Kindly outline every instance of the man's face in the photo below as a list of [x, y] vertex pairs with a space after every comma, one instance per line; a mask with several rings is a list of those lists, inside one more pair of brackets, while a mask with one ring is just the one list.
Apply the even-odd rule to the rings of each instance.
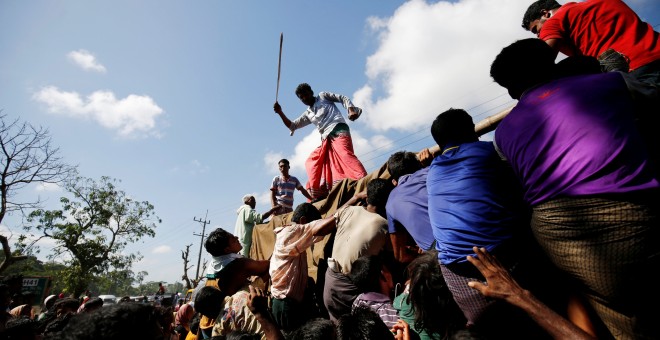
[[541, 29], [547, 19], [551, 17], [551, 12], [547, 11], [548, 10], [543, 10], [542, 12], [542, 16], [538, 19], [535, 20], [531, 22], [528, 28], [528, 30], [534, 34], [538, 37], [540, 34]]
[[233, 235], [231, 235], [227, 246], [225, 249], [226, 253], [237, 253], [241, 251], [242, 247], [237, 237]]
[[306, 105], [308, 106], [312, 106], [313, 105], [315, 101], [315, 96], [314, 98], [313, 92], [309, 91], [303, 91], [297, 95], [300, 100]]
[[285, 163], [281, 162], [278, 164], [279, 168], [279, 169], [282, 175], [287, 176], [289, 171], [289, 165]]

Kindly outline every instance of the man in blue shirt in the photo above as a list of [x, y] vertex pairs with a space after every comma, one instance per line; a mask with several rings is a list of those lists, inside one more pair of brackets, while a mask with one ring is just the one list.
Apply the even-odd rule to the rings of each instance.
[[395, 259], [401, 263], [409, 263], [418, 255], [419, 251], [429, 250], [435, 247], [435, 243], [428, 214], [428, 196], [426, 186], [426, 182], [431, 156], [429, 150], [425, 149], [420, 154], [420, 160], [415, 153], [402, 151], [392, 154], [388, 160], [387, 165], [391, 180], [395, 187], [390, 194], [386, 206], [386, 212], [388, 224], [388, 230], [393, 248]]
[[432, 125], [431, 132], [441, 151], [431, 163], [427, 176], [428, 206], [429, 216], [443, 275], [454, 298], [466, 317], [469, 325], [478, 324], [479, 319], [494, 302], [486, 299], [466, 284], [471, 281], [485, 281], [467, 260], [467, 256], [474, 256], [473, 246], [482, 247], [495, 254], [509, 269], [517, 264], [520, 257], [529, 255], [512, 245], [517, 241], [516, 234], [529, 229], [528, 220], [519, 185], [505, 162], [500, 159], [491, 142], [479, 141], [470, 115], [465, 110], [451, 109], [437, 116]]

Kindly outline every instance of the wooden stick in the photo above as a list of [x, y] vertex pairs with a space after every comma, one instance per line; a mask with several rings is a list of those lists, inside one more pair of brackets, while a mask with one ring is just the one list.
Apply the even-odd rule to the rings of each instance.
[[279, 87], [280, 82], [281, 64], [282, 49], [283, 41], [283, 33], [281, 33], [280, 38], [279, 52], [278, 65], [277, 83], [276, 96], [276, 103], [278, 99]]

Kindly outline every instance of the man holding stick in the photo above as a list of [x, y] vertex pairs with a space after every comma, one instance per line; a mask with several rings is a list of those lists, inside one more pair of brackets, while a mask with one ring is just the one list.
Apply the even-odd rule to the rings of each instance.
[[348, 119], [354, 122], [361, 114], [362, 110], [354, 106], [350, 99], [343, 95], [327, 92], [321, 92], [315, 97], [310, 85], [302, 82], [297, 88], [295, 92], [298, 98], [308, 107], [299, 118], [292, 121], [284, 114], [280, 104], [276, 101], [274, 105], [274, 110], [280, 117], [285, 126], [290, 129], [292, 135], [296, 129], [304, 127], [313, 123], [318, 129], [321, 134], [322, 142], [311, 154], [307, 160], [305, 165], [308, 177], [307, 190], [315, 200], [325, 198], [334, 184], [345, 178], [359, 179], [367, 175], [366, 170], [354, 153], [352, 141], [349, 128], [335, 103], [340, 102], [348, 111]]

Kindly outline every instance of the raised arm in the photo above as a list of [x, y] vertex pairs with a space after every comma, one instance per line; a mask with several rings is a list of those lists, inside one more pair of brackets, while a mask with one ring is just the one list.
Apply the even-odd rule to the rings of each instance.
[[285, 339], [278, 327], [268, 308], [268, 299], [262, 290], [251, 285], [249, 286], [250, 294], [247, 303], [248, 308], [256, 318], [262, 327], [266, 336], [266, 339], [271, 340], [283, 340]]
[[347, 115], [349, 120], [353, 121], [357, 119], [361, 114], [363, 110], [355, 106], [350, 99], [350, 98], [344, 95], [324, 91], [319, 94], [321, 98], [328, 100], [341, 103], [348, 113]]
[[352, 206], [357, 204], [361, 201], [365, 200], [367, 197], [366, 189], [364, 191], [357, 193], [339, 208], [337, 210], [341, 209], [348, 206]]
[[274, 108], [274, 112], [278, 114], [285, 126], [290, 129], [291, 127], [291, 120], [284, 114], [282, 109], [279, 103], [277, 102], [276, 101], [273, 107]]
[[316, 236], [323, 236], [331, 233], [336, 227], [336, 220], [334, 216], [334, 215], [317, 221], [313, 228], [313, 235]]
[[468, 256], [467, 258], [482, 274], [487, 280], [486, 284], [476, 281], [469, 282], [468, 285], [472, 288], [477, 290], [482, 294], [487, 297], [502, 299], [513, 305], [522, 309], [545, 330], [555, 339], [595, 339], [595, 338], [558, 314], [538, 299], [529, 291], [524, 289], [512, 278], [510, 274], [499, 262], [496, 258], [491, 255], [484, 248], [472, 247], [478, 257]]

